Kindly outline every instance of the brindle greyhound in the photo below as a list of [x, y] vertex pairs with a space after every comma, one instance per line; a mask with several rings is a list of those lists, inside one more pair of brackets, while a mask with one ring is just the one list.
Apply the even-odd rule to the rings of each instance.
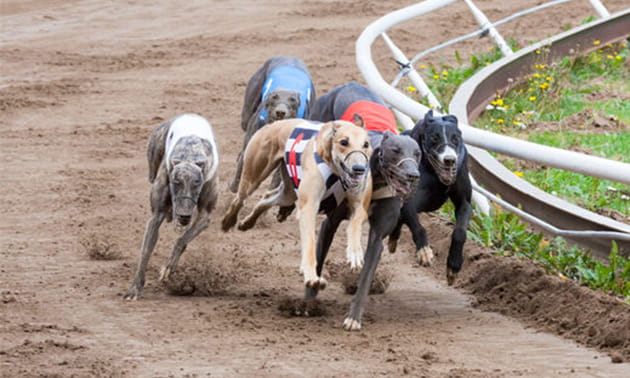
[[[303, 61], [295, 57], [277, 56], [269, 59], [255, 73], [249, 80], [246, 90], [241, 117], [241, 127], [245, 133], [242, 148], [238, 156], [236, 173], [229, 187], [232, 192], [236, 193], [241, 177], [243, 165], [243, 156], [245, 149], [254, 133], [265, 125], [281, 119], [304, 118], [315, 96], [315, 90], [308, 69]], [[277, 174], [271, 187], [276, 186], [281, 181]]]
[[187, 244], [207, 228], [211, 212], [217, 203], [217, 191], [218, 181], [217, 170], [219, 161], [217, 148], [211, 126], [203, 117], [193, 114], [183, 114], [155, 128], [149, 139], [147, 154], [149, 166], [149, 180], [152, 184], [150, 200], [152, 216], [147, 223], [142, 245], [140, 259], [134, 280], [124, 298], [130, 300], [141, 298], [145, 280], [146, 268], [158, 238], [159, 227], [165, 219], [170, 222], [174, 217], [178, 228], [185, 230], [182, 236], [177, 239], [168, 262], [161, 270], [160, 280], [166, 280], [175, 269], [181, 255], [186, 248]]
[[388, 247], [390, 252], [394, 252], [400, 235], [402, 225], [406, 224], [411, 231], [416, 248], [417, 258], [422, 265], [428, 266], [432, 264], [433, 258], [433, 252], [429, 244], [425, 230], [419, 222], [417, 213], [437, 210], [450, 198], [455, 207], [456, 223], [452, 234], [447, 263], [447, 280], [449, 285], [453, 284], [457, 274], [460, 270], [463, 262], [463, 247], [466, 240], [466, 234], [469, 221], [472, 214], [471, 197], [472, 190], [467, 163], [467, 152], [464, 145], [456, 117], [452, 115], [433, 117], [433, 111], [429, 111], [422, 120], [416, 124], [409, 134], [420, 145], [423, 152], [423, 157], [419, 168], [422, 178], [412, 198], [407, 201], [403, 207], [399, 222], [389, 237]]
[[[376, 268], [379, 262], [383, 246], [382, 240], [391, 233], [395, 226], [404, 200], [411, 195], [420, 176], [418, 165], [421, 158], [421, 152], [416, 142], [408, 136], [402, 135], [397, 135], [387, 132], [385, 134], [370, 132], [371, 142], [375, 148], [370, 161], [370, 167], [373, 177], [373, 187], [372, 200], [369, 210], [369, 222], [370, 226], [367, 249], [365, 254], [363, 267], [360, 274], [357, 291], [352, 300], [349, 313], [343, 324], [345, 330], [358, 330], [361, 326], [361, 317], [363, 310], [363, 304], [375, 275]], [[321, 276], [322, 269], [334, 235], [341, 222], [348, 217], [349, 213], [345, 203], [332, 212], [327, 214], [327, 218], [322, 223], [317, 243], [316, 253], [317, 259], [316, 275]], [[305, 300], [313, 300], [318, 293], [317, 288], [306, 287], [305, 294]]]

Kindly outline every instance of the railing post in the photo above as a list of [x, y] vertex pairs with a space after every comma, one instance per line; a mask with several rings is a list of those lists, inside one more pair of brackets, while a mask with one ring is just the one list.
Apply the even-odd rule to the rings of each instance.
[[466, 3], [472, 11], [473, 15], [480, 25], [482, 29], [488, 32], [490, 37], [493, 39], [505, 57], [513, 54], [512, 50], [503, 38], [494, 27], [489, 20], [477, 6], [470, 0], [465, 0]]

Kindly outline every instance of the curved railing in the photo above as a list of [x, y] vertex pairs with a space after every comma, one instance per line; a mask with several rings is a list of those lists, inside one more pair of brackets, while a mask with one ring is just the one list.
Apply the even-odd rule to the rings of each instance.
[[[500, 193], [501, 197], [509, 202], [502, 205], [524, 217], [527, 221], [551, 233], [561, 235], [591, 249], [597, 255], [605, 258], [610, 250], [611, 240], [616, 240], [623, 254], [630, 254], [630, 226], [585, 210], [551, 195], [533, 186], [510, 172], [484, 150], [490, 150], [506, 155], [625, 184], [630, 184], [630, 164], [540, 145], [474, 128], [469, 125], [493, 98], [497, 89], [504, 89], [526, 75], [533, 66], [534, 51], [544, 47], [549, 60], [578, 52], [586, 52], [593, 47], [592, 41], [597, 39], [606, 44], [627, 37], [630, 33], [630, 9], [611, 16], [599, 11], [603, 19], [571, 30], [514, 53], [506, 50], [504, 58], [483, 69], [460, 87], [449, 107], [449, 111], [458, 116], [464, 137], [471, 154], [471, 171], [478, 181], [488, 189], [475, 188], [495, 200], [490, 192]], [[453, 0], [429, 0], [399, 10], [386, 15], [369, 25], [356, 42], [357, 63], [368, 84], [398, 111], [414, 119], [421, 119], [428, 108], [407, 96], [383, 79], [371, 58], [371, 45], [377, 37], [382, 36], [394, 54], [395, 58], [415, 83], [422, 80], [414, 70], [413, 65], [385, 34], [386, 30], [394, 25], [429, 12], [454, 2]], [[495, 28], [485, 17], [480, 17], [482, 28], [478, 34]], [[405, 120], [402, 124], [409, 126], [413, 121]], [[475, 9], [471, 1], [466, 1], [471, 7]], [[567, 2], [562, 0], [551, 3]]]

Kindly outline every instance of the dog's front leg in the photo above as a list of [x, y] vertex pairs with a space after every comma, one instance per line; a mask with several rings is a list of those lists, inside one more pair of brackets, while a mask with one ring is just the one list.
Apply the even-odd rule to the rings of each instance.
[[171, 253], [168, 263], [161, 268], [159, 280], [164, 281], [168, 279], [170, 275], [175, 269], [181, 256], [185, 250], [188, 244], [204, 230], [209, 226], [210, 213], [203, 209], [197, 216], [194, 222], [176, 242]]
[[361, 320], [364, 307], [364, 302], [367, 296], [375, 275], [376, 269], [380, 260], [383, 248], [383, 239], [392, 232], [396, 224], [395, 221], [398, 217], [400, 209], [400, 201], [396, 198], [388, 198], [374, 202], [369, 221], [370, 227], [367, 249], [365, 256], [365, 264], [362, 269], [357, 284], [357, 290], [352, 300], [349, 312], [343, 323], [344, 329], [350, 331], [356, 331], [361, 329]]
[[466, 240], [468, 226], [472, 213], [472, 207], [469, 200], [461, 200], [455, 203], [456, 209], [455, 213], [456, 219], [456, 223], [451, 238], [451, 244], [449, 249], [449, 253], [447, 261], [447, 281], [450, 286], [454, 283], [463, 263], [463, 247]]
[[138, 265], [134, 280], [124, 297], [127, 300], [138, 300], [142, 295], [143, 288], [145, 283], [145, 274], [148, 262], [156, 244], [159, 232], [159, 228], [166, 217], [166, 213], [162, 211], [155, 211], [151, 218], [147, 223], [142, 243], [140, 260]]
[[361, 245], [361, 239], [362, 227], [368, 217], [368, 210], [371, 197], [371, 190], [368, 192], [364, 192], [363, 196], [356, 198], [348, 197], [348, 203], [352, 214], [347, 229], [347, 235], [348, 245], [346, 251], [346, 257], [351, 266], [351, 269], [359, 269], [363, 266], [364, 252]]
[[312, 198], [304, 198], [304, 196], [299, 199], [298, 206], [299, 225], [301, 241], [301, 258], [300, 271], [304, 276], [304, 282], [306, 287], [314, 289], [324, 289], [327, 284], [325, 279], [317, 275], [316, 268], [315, 241], [315, 232], [317, 208], [318, 203]]

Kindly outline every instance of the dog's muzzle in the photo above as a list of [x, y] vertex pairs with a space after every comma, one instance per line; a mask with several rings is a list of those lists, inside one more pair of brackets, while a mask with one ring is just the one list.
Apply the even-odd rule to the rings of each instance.
[[[347, 154], [343, 161], [340, 162], [341, 172], [342, 170], [341, 180], [346, 188], [351, 190], [358, 188], [364, 184], [367, 177], [369, 159], [366, 154], [361, 151], [357, 150], [351, 152]], [[349, 157], [354, 153], [358, 153], [362, 155], [365, 160], [365, 164], [353, 164], [350, 168], [346, 163]]]
[[427, 156], [430, 163], [439, 179], [444, 185], [449, 186], [453, 185], [455, 183], [457, 176], [457, 159], [445, 159], [442, 161], [433, 154], [428, 153]]
[[384, 168], [382, 173], [388, 185], [396, 194], [403, 201], [410, 197], [414, 190], [420, 178], [420, 173], [418, 169], [418, 162], [413, 158], [410, 157], [402, 159], [392, 166], [385, 166], [381, 160], [381, 167]]
[[189, 196], [181, 196], [175, 198], [173, 202], [173, 213], [174, 217], [179, 225], [184, 227], [188, 225], [191, 221], [193, 214], [197, 204], [197, 200]]

